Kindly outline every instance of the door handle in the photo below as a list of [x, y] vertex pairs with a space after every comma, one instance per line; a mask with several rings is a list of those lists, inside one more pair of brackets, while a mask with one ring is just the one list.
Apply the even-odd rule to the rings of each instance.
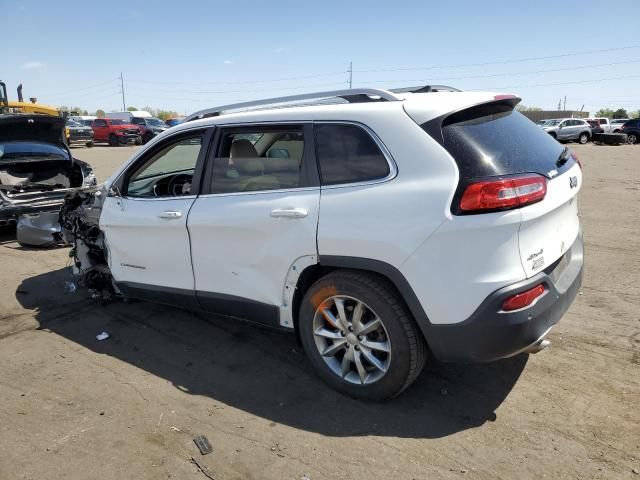
[[283, 209], [275, 209], [271, 211], [270, 216], [274, 218], [303, 218], [307, 217], [308, 213], [306, 209], [300, 208], [287, 208]]
[[168, 219], [174, 219], [181, 218], [182, 214], [182, 212], [178, 211], [165, 211], [160, 214], [159, 213], [159, 218]]

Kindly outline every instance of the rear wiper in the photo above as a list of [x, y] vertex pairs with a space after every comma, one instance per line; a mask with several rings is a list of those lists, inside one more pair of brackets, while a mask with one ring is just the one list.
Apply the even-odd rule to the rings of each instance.
[[564, 148], [557, 161], [556, 162], [557, 167], [560, 167], [564, 165], [568, 160], [570, 156], [568, 147], [564, 147]]

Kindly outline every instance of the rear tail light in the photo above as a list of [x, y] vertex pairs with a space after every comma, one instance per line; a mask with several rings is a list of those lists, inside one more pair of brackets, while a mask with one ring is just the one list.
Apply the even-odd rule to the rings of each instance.
[[532, 288], [509, 297], [503, 302], [502, 311], [510, 311], [522, 309], [530, 305], [545, 292], [545, 288], [543, 284], [540, 284]]
[[540, 201], [545, 197], [547, 189], [547, 179], [541, 175], [533, 174], [488, 181], [480, 181], [467, 186], [460, 200], [460, 210], [467, 213], [512, 209], [522, 207]]

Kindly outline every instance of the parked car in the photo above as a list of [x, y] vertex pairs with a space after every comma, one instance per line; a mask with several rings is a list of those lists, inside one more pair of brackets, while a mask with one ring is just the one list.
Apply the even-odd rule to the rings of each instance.
[[165, 121], [165, 122], [168, 127], [172, 127], [177, 125], [183, 122], [184, 118], [180, 117], [176, 117], [178, 118], [170, 118]]
[[96, 180], [91, 167], [83, 161], [73, 158], [65, 140], [65, 119], [61, 117], [38, 115], [21, 115], [0, 115], [0, 226], [16, 224], [22, 215], [33, 215], [45, 212], [57, 212], [63, 203], [65, 194], [73, 188], [95, 186]]
[[138, 117], [149, 118], [153, 116], [147, 111], [124, 111], [122, 112], [109, 112], [107, 115], [108, 118], [124, 120], [125, 121], [131, 123], [131, 121], [134, 117]]
[[140, 129], [143, 143], [145, 144], [147, 143], [156, 136], [164, 131], [169, 127], [161, 120], [157, 118], [151, 117], [133, 117], [130, 122], [131, 124], [135, 125]]
[[585, 119], [585, 121], [589, 124], [591, 128], [592, 136], [596, 134], [605, 133], [603, 127], [601, 127], [599, 121], [595, 119]]
[[610, 133], [612, 132], [611, 121], [609, 118], [603, 117], [598, 117], [594, 118], [585, 118], [584, 120], [588, 122], [591, 126], [592, 122], [597, 122], [598, 126], [602, 128], [602, 132], [592, 132], [595, 133]]
[[399, 394], [415, 380], [429, 355], [443, 361], [483, 362], [542, 349], [549, 343], [544, 337], [572, 303], [580, 288], [583, 268], [582, 238], [576, 198], [582, 184], [582, 169], [575, 155], [514, 109], [520, 98], [479, 92], [441, 91], [436, 91], [355, 89], [237, 104], [197, 112], [134, 154], [106, 183], [100, 194], [80, 192], [68, 199], [61, 217], [66, 237], [74, 246], [74, 270], [91, 289], [237, 317], [297, 333], [315, 371], [333, 388], [362, 399], [384, 399]]
[[68, 118], [66, 122], [66, 126], [65, 130], [67, 142], [68, 145], [72, 145], [83, 144], [90, 148], [94, 146], [94, 142], [93, 140], [94, 134], [92, 128], [76, 121]]
[[129, 143], [142, 144], [142, 139], [140, 130], [138, 127], [119, 119], [103, 118], [99, 118], [93, 121], [92, 127], [94, 134], [94, 142], [108, 142], [111, 146], [115, 146]]
[[628, 121], [630, 120], [628, 119], [614, 119], [611, 121], [611, 125], [612, 133], [621, 133], [621, 129], [622, 125]]
[[591, 126], [584, 120], [567, 118], [565, 119], [556, 119], [550, 120], [541, 126], [549, 135], [561, 142], [568, 141], [577, 141], [582, 144], [586, 144], [592, 137]]
[[635, 144], [640, 143], [640, 118], [639, 118], [629, 120], [623, 124], [620, 128], [620, 133], [623, 133], [627, 135], [627, 143], [631, 144]]

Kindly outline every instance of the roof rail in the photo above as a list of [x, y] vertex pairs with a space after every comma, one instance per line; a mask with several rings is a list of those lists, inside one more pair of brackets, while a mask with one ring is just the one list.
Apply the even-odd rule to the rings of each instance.
[[392, 89], [388, 90], [393, 93], [419, 93], [442, 92], [444, 91], [449, 92], [461, 92], [462, 90], [449, 86], [443, 85], [427, 85], [423, 86], [405, 87]]
[[230, 110], [251, 109], [254, 107], [258, 107], [310, 100], [318, 100], [336, 98], [341, 98], [350, 103], [357, 103], [381, 101], [399, 101], [399, 98], [389, 91], [380, 89], [362, 88], [356, 88], [296, 95], [272, 98], [225, 105], [217, 107], [201, 110], [190, 115], [185, 118], [184, 122], [210, 117], [218, 116], [225, 112]]

